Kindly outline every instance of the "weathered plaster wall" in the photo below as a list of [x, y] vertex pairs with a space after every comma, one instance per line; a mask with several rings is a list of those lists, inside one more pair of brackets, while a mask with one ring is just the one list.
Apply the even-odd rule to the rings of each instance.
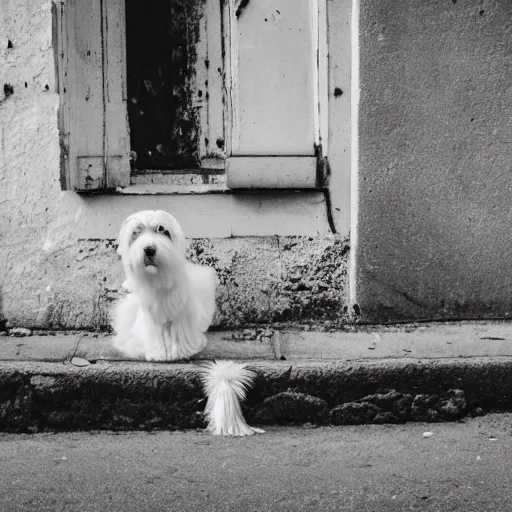
[[57, 125], [57, 117], [59, 100], [56, 90], [52, 41], [51, 2], [3, 0], [0, 4], [0, 278], [0, 318], [5, 318], [6, 311], [17, 309], [21, 315], [28, 312], [25, 304], [39, 301], [52, 291], [46, 291], [40, 279], [24, 282], [21, 277], [38, 267], [42, 269], [46, 267], [47, 252], [43, 250], [46, 236], [51, 227], [60, 192], [59, 183], [59, 141]]
[[359, 190], [359, 206], [356, 263], [357, 267], [357, 299], [363, 320], [373, 322], [413, 319], [507, 317], [512, 313], [512, 2], [505, 0], [360, 0], [360, 33]]
[[[191, 260], [216, 268], [221, 283], [217, 296], [218, 309], [214, 322], [215, 327], [237, 327], [255, 323], [298, 322], [305, 325], [313, 324], [327, 330], [346, 322], [347, 243], [337, 237], [322, 238], [294, 237], [246, 237], [221, 239], [198, 239], [190, 241], [189, 256]], [[2, 276], [3, 288], [3, 317], [12, 326], [23, 326], [31, 328], [108, 329], [110, 308], [121, 292], [123, 278], [114, 240], [75, 241], [71, 233], [65, 235], [66, 245], [61, 248], [57, 245], [45, 252], [36, 244], [28, 246], [26, 262], [14, 263], [7, 254], [9, 264]]]
[[[289, 207], [293, 198], [196, 196], [168, 197], [83, 197], [69, 191], [61, 191], [59, 177], [60, 158], [58, 122], [59, 95], [56, 86], [53, 48], [51, 3], [40, 0], [27, 1], [0, 0], [0, 330], [7, 325], [34, 328], [105, 328], [108, 324], [108, 311], [119, 292], [122, 281], [121, 266], [116, 254], [115, 237], [123, 217], [139, 209], [161, 207], [177, 214], [188, 234], [211, 232], [218, 226], [223, 238], [192, 240], [190, 251], [191, 258], [216, 267], [221, 280], [218, 298], [219, 309], [214, 323], [220, 327], [237, 326], [258, 322], [297, 321], [322, 325], [326, 329], [345, 320], [347, 243], [341, 237], [329, 236], [324, 203], [312, 195], [301, 197], [301, 212]], [[255, 237], [229, 237], [229, 233], [238, 232], [246, 225], [250, 230], [256, 228], [263, 209], [266, 223], [259, 229], [269, 236]], [[223, 207], [236, 222], [226, 225]], [[201, 211], [197, 206], [205, 201], [211, 210]], [[288, 213], [279, 216], [280, 204]], [[291, 233], [301, 233], [298, 237], [283, 236]]]
[[332, 235], [332, 237], [265, 237], [193, 241], [190, 248], [191, 259], [214, 267], [217, 271], [221, 284], [217, 299], [218, 309], [217, 324], [225, 326], [238, 326], [255, 322], [298, 322], [320, 326], [326, 330], [347, 322], [347, 267], [348, 241]]

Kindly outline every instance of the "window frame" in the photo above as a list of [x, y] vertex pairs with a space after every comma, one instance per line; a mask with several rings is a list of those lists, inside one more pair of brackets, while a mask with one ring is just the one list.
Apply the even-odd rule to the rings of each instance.
[[[99, 27], [85, 22], [85, 29], [101, 39], [96, 57], [101, 59], [101, 69], [91, 65], [92, 73], [101, 73], [102, 87], [102, 98], [92, 96], [97, 103], [94, 108], [82, 101], [84, 83], [79, 78], [87, 74], [88, 60], [80, 60], [77, 55], [84, 49], [75, 47], [78, 14], [84, 19], [80, 0], [69, 0], [60, 4], [59, 29], [59, 80], [62, 97], [60, 116], [61, 142], [64, 149], [63, 170], [65, 188], [74, 190], [80, 193], [113, 191], [121, 192], [134, 185], [139, 190], [155, 190], [157, 185], [174, 193], [195, 193], [226, 192], [239, 189], [313, 189], [325, 187], [326, 171], [323, 161], [328, 142], [327, 45], [326, 0], [312, 0], [314, 47], [317, 63], [313, 70], [315, 84], [313, 101], [315, 118], [314, 135], [314, 156], [286, 155], [239, 156], [233, 154], [237, 112], [236, 101], [237, 89], [235, 64], [237, 49], [233, 32], [236, 28], [237, 11], [242, 2], [238, 0], [224, 0], [222, 8], [218, 0], [205, 0], [205, 14], [201, 20], [194, 97], [194, 104], [199, 110], [199, 146], [200, 168], [196, 170], [155, 170], [131, 171], [129, 164], [130, 149], [126, 83], [126, 32], [124, 0], [87, 0], [92, 6], [91, 11], [96, 14]], [[91, 108], [102, 109], [102, 123], [93, 130], [87, 123], [87, 113]], [[82, 155], [84, 149], [79, 146], [85, 140], [94, 145], [93, 155]], [[221, 149], [214, 143], [221, 138], [225, 146]], [[87, 110], [84, 116], [77, 117], [78, 109]], [[196, 91], [200, 88], [206, 92], [199, 97]], [[94, 6], [100, 11], [95, 13]]]
[[[319, 0], [320, 22], [326, 27], [318, 32], [324, 36], [319, 47], [320, 62], [328, 70], [328, 74], [320, 72], [319, 76], [323, 83], [320, 87], [319, 105], [328, 115], [320, 115], [321, 137], [317, 175], [319, 188], [313, 189], [231, 189], [226, 186], [225, 160], [216, 156], [204, 156], [202, 169], [197, 173], [180, 173], [178, 184], [165, 173], [149, 172], [144, 176], [131, 175], [129, 165], [125, 165], [129, 182], [108, 191], [81, 191], [77, 194], [65, 195], [67, 207], [77, 208], [77, 236], [88, 238], [115, 238], [122, 215], [139, 209], [162, 208], [175, 213], [192, 237], [210, 237], [286, 235], [308, 235], [334, 232], [349, 233], [351, 210], [350, 196], [354, 157], [351, 149], [355, 135], [351, 132], [352, 120], [358, 111], [352, 95], [353, 76], [358, 69], [354, 51], [353, 26], [358, 21], [353, 16], [352, 0], [342, 0], [340, 5]], [[63, 190], [77, 192], [74, 182], [76, 176], [70, 175], [70, 112], [72, 108], [70, 90], [65, 88], [70, 77], [67, 73], [67, 9], [73, 0], [60, 0], [54, 9], [55, 57], [61, 103], [59, 111], [59, 124], [61, 143], [61, 182]], [[200, 71], [210, 84], [224, 79], [211, 64]], [[208, 206], [214, 209], [211, 214], [196, 214], [198, 207], [203, 213]], [[210, 45], [210, 55], [222, 55]], [[211, 9], [216, 0], [207, 0]], [[204, 23], [204, 31], [214, 28]], [[121, 97], [126, 101], [126, 90]]]

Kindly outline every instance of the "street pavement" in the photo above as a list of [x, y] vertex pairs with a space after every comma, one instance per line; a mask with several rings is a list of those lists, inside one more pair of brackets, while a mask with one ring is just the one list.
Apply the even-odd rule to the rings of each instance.
[[413, 511], [512, 512], [512, 414], [496, 414], [455, 423], [430, 424], [376, 425], [324, 428], [269, 428], [265, 434], [244, 438], [217, 438], [201, 432], [68, 433], [60, 434], [0, 434], [0, 512], [122, 512], [215, 511], [224, 512], [303, 511]]

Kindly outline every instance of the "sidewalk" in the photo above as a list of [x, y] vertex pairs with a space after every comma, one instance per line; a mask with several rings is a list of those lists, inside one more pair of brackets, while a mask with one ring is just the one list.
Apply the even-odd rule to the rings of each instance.
[[262, 424], [350, 424], [448, 420], [493, 410], [512, 411], [512, 322], [465, 322], [460, 323], [389, 327], [361, 327], [358, 332], [323, 332], [259, 329], [236, 332], [209, 332], [209, 347], [189, 363], [150, 363], [124, 360], [111, 346], [109, 337], [101, 334], [77, 333], [24, 336], [0, 336], [0, 431], [33, 431], [37, 430], [191, 428], [203, 426], [204, 397], [198, 379], [195, 363], [205, 358], [227, 358], [247, 361], [257, 372], [257, 379], [245, 402], [245, 413], [250, 422]]

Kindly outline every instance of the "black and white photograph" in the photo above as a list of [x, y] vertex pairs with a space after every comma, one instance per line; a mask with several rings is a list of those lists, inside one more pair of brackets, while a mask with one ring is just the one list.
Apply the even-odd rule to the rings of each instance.
[[0, 512], [512, 512], [512, 0], [0, 0]]

